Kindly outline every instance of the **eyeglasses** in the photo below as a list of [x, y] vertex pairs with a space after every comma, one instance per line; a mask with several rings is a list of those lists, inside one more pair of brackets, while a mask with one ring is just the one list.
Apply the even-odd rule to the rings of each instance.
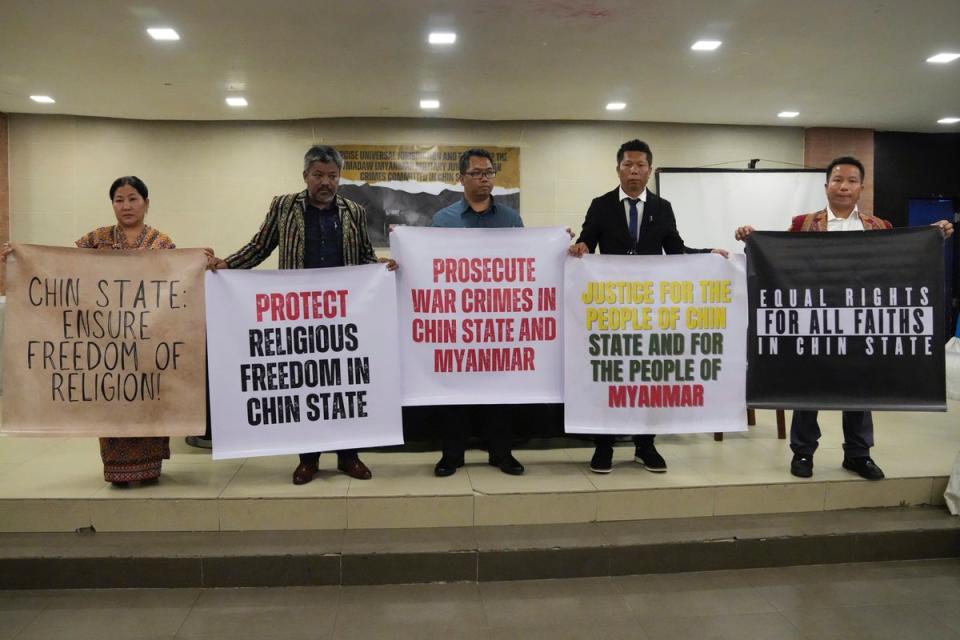
[[481, 170], [474, 170], [465, 173], [464, 175], [468, 176], [474, 179], [479, 179], [482, 177], [489, 179], [493, 179], [497, 174], [497, 172], [493, 170], [479, 171]]

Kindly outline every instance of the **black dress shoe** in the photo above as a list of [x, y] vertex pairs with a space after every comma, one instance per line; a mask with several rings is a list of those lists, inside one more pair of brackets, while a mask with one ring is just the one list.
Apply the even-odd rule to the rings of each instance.
[[435, 466], [434, 472], [437, 477], [446, 477], [455, 474], [458, 468], [464, 466], [464, 457], [454, 458], [443, 455]]
[[790, 470], [791, 474], [797, 477], [806, 478], [812, 477], [813, 473], [813, 460], [811, 455], [801, 454], [794, 454], [791, 463]]
[[612, 447], [597, 447], [590, 462], [590, 471], [603, 474], [612, 472], [612, 463], [613, 451]]
[[488, 459], [489, 465], [498, 467], [504, 473], [511, 475], [522, 475], [525, 470], [524, 466], [515, 459], [511, 453], [507, 453], [499, 456], [491, 453]]
[[869, 456], [859, 457], [849, 458], [845, 457], [842, 464], [843, 468], [856, 473], [866, 480], [883, 480], [885, 476], [883, 472]]
[[665, 461], [653, 445], [651, 444], [646, 446], [637, 446], [635, 450], [635, 462], [644, 466], [647, 470], [657, 473], [663, 473], [667, 471], [667, 466]]

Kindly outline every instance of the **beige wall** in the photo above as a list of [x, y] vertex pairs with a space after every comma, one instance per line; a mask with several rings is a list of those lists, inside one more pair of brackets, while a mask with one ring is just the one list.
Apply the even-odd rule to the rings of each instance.
[[808, 166], [826, 168], [834, 158], [841, 156], [854, 156], [864, 164], [866, 175], [859, 205], [864, 212], [873, 213], [874, 189], [873, 177], [874, 171], [874, 131], [870, 129], [828, 128], [810, 128], [805, 131], [805, 145], [804, 154], [805, 162]]
[[[138, 174], [150, 187], [151, 207], [147, 222], [172, 236], [179, 246], [212, 246], [222, 256], [238, 248], [256, 231], [272, 195], [301, 189], [302, 154], [311, 143], [435, 143], [515, 146], [521, 147], [521, 213], [527, 226], [562, 225], [578, 229], [591, 198], [616, 186], [615, 153], [622, 141], [639, 136], [651, 144], [656, 166], [699, 166], [736, 161], [741, 168], [749, 157], [799, 164], [804, 160], [804, 132], [798, 128], [595, 122], [486, 122], [433, 119], [345, 119], [263, 122], [166, 122], [32, 115], [9, 116], [10, 149], [11, 237], [16, 242], [67, 245], [88, 230], [114, 222], [107, 191], [111, 181], [121, 175]], [[697, 224], [693, 213], [677, 213], [680, 227]]]

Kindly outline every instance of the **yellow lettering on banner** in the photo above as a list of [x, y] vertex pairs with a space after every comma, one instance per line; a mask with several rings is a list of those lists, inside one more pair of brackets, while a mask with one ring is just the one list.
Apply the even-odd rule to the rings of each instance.
[[623, 329], [640, 330], [649, 330], [653, 327], [651, 317], [652, 311], [650, 307], [616, 307], [604, 308], [586, 308], [586, 330], [619, 330]]
[[661, 281], [659, 284], [660, 298], [660, 303], [685, 304], [694, 303], [694, 298], [693, 293], [694, 289], [693, 282], [689, 281]]
[[662, 330], [667, 329], [676, 329], [678, 324], [681, 312], [680, 307], [662, 307], [658, 309], [657, 327]]
[[581, 296], [583, 304], [651, 304], [655, 303], [653, 281], [596, 281], [587, 283], [587, 288]]
[[726, 328], [726, 307], [716, 306], [710, 307], [688, 307], [686, 310], [686, 327], [689, 329], [722, 329]]
[[732, 301], [730, 280], [700, 280], [700, 299], [702, 303], [729, 303]]

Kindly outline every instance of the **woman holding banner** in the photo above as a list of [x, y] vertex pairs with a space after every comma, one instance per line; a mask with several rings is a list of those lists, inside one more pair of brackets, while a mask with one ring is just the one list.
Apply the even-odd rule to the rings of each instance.
[[[112, 182], [109, 192], [117, 224], [96, 229], [77, 240], [75, 244], [78, 248], [111, 251], [167, 249], [174, 249], [175, 245], [169, 236], [145, 224], [144, 219], [149, 207], [148, 189], [144, 182], [135, 176], [123, 176]], [[127, 487], [131, 481], [138, 481], [142, 484], [155, 482], [161, 473], [162, 460], [170, 458], [169, 437], [100, 437], [101, 456], [104, 464], [104, 479], [119, 487]], [[8, 242], [0, 248], [0, 260], [5, 262], [13, 249]]]
[[[149, 207], [148, 189], [144, 182], [135, 176], [124, 176], [114, 181], [109, 190], [117, 224], [96, 229], [76, 241], [77, 248], [111, 251], [174, 249], [175, 245], [169, 236], [145, 224], [144, 219]], [[104, 479], [117, 487], [128, 487], [130, 482], [137, 481], [144, 484], [156, 482], [161, 472], [162, 460], [170, 458], [169, 437], [100, 437], [100, 446], [104, 469]]]

